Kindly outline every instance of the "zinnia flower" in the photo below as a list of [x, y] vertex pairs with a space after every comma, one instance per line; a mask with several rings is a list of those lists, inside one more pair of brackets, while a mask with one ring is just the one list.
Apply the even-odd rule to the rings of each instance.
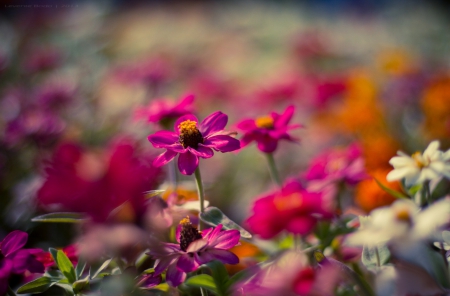
[[241, 146], [243, 147], [249, 144], [253, 141], [256, 141], [258, 149], [266, 153], [271, 153], [275, 151], [280, 140], [287, 140], [293, 142], [298, 141], [287, 132], [293, 129], [301, 127], [299, 124], [293, 125], [288, 125], [293, 115], [295, 108], [294, 106], [288, 106], [282, 115], [273, 112], [267, 116], [260, 117], [256, 119], [246, 119], [238, 123], [237, 127], [245, 133], [241, 141]]
[[438, 150], [440, 144], [439, 141], [433, 141], [428, 145], [423, 154], [417, 152], [410, 156], [400, 151], [398, 152], [398, 156], [393, 157], [389, 163], [395, 168], [387, 176], [387, 180], [390, 181], [400, 180], [404, 178], [407, 186], [421, 183], [427, 180], [432, 180], [444, 176], [450, 179], [450, 149], [445, 152]]
[[145, 118], [149, 122], [155, 123], [159, 123], [163, 125], [170, 120], [174, 120], [178, 118], [183, 115], [188, 114], [193, 112], [194, 95], [186, 95], [178, 102], [171, 101], [167, 99], [157, 99], [152, 101], [148, 107], [141, 108], [137, 109], [135, 114], [137, 118]]
[[326, 219], [331, 217], [331, 211], [327, 208], [322, 194], [318, 192], [307, 192], [297, 180], [290, 180], [283, 186], [281, 190], [269, 194], [259, 198], [253, 203], [253, 214], [248, 218], [246, 222], [250, 230], [264, 239], [269, 239], [275, 236], [284, 230], [296, 234], [305, 235], [311, 232], [319, 219]]
[[161, 154], [154, 160], [153, 165], [157, 167], [161, 166], [174, 159], [177, 154], [180, 154], [178, 160], [178, 167], [181, 173], [187, 175], [191, 175], [197, 169], [199, 162], [199, 157], [204, 158], [210, 158], [214, 154], [213, 149], [222, 152], [228, 152], [236, 150], [240, 148], [240, 141], [230, 136], [231, 132], [224, 131], [223, 129], [226, 125], [228, 120], [228, 115], [218, 111], [206, 117], [198, 127], [198, 119], [192, 114], [181, 116], [175, 123], [175, 132], [167, 131], [159, 131], [154, 134], [149, 136], [148, 139], [156, 148], [166, 148], [165, 152]]
[[175, 287], [181, 284], [185, 280], [187, 272], [191, 272], [195, 270], [201, 265], [214, 260], [218, 260], [227, 264], [236, 264], [240, 261], [237, 256], [228, 250], [239, 243], [240, 235], [239, 230], [226, 230], [222, 231], [222, 223], [214, 228], [210, 228], [200, 232], [191, 224], [189, 219], [185, 218], [180, 222], [181, 230], [179, 237], [177, 237], [179, 244], [167, 243], [160, 243], [147, 254], [156, 259], [155, 268], [155, 276], [160, 274], [167, 269], [166, 280], [168, 284]]
[[42, 263], [37, 260], [34, 255], [41, 252], [41, 250], [33, 249], [22, 249], [25, 245], [28, 239], [28, 234], [22, 231], [17, 230], [8, 234], [3, 240], [0, 245], [0, 295], [5, 295], [8, 285], [8, 280], [11, 274], [22, 274], [27, 270], [33, 273], [44, 273], [44, 267]]

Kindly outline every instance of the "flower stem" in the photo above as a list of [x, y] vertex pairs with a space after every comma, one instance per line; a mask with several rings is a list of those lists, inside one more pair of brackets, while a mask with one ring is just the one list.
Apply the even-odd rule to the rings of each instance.
[[[199, 167], [197, 167], [195, 171], [195, 176], [198, 194], [200, 202], [200, 213], [203, 213], [204, 211], [204, 190], [201, 175]], [[204, 225], [200, 218], [199, 219], [199, 225], [198, 230], [202, 230]]]
[[16, 296], [15, 292], [13, 291], [9, 285], [8, 284], [7, 293], [8, 295], [11, 296]]
[[175, 161], [172, 161], [169, 166], [169, 181], [172, 191], [167, 200], [169, 204], [171, 204], [176, 201], [177, 195], [178, 176], [177, 175], [177, 165]]
[[274, 158], [272, 153], [265, 153], [267, 157], [270, 173], [273, 180], [278, 186], [282, 187], [282, 185], [281, 180], [279, 176], [278, 171], [275, 164]]

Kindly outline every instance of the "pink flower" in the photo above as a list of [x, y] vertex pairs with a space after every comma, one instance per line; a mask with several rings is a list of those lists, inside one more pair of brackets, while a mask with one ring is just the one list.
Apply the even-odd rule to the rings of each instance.
[[37, 194], [39, 204], [48, 208], [57, 206], [60, 210], [86, 213], [95, 221], [100, 222], [106, 220], [112, 211], [122, 205], [123, 220], [133, 220], [144, 213], [146, 209], [146, 200], [143, 192], [153, 189], [157, 186], [157, 180], [160, 170], [154, 168], [150, 165], [151, 159], [149, 155], [139, 155], [131, 140], [124, 139], [115, 143], [105, 150], [88, 150], [72, 143], [65, 143], [57, 149], [50, 164], [46, 170], [47, 175], [44, 183]]
[[34, 255], [41, 252], [41, 250], [35, 249], [23, 249], [28, 239], [28, 233], [17, 230], [8, 234], [1, 243], [0, 248], [0, 295], [5, 295], [8, 285], [8, 280], [11, 274], [22, 274], [27, 270], [34, 273], [44, 273], [44, 265], [36, 259]]
[[185, 96], [178, 102], [174, 102], [167, 99], [157, 99], [152, 101], [148, 107], [138, 108], [135, 113], [135, 116], [137, 119], [144, 118], [149, 122], [155, 123], [159, 123], [163, 125], [167, 122], [169, 122], [178, 118], [183, 115], [191, 113], [195, 110], [193, 110], [194, 95], [190, 94]]
[[256, 118], [258, 119], [246, 119], [238, 123], [237, 127], [245, 133], [241, 141], [241, 146], [244, 147], [253, 141], [257, 141], [258, 149], [266, 153], [271, 153], [275, 151], [280, 140], [287, 140], [293, 142], [298, 141], [292, 137], [288, 132], [292, 129], [302, 127], [298, 124], [294, 125], [288, 125], [293, 115], [295, 108], [294, 106], [288, 106], [282, 115], [273, 112], [267, 116]]
[[284, 230], [294, 234], [307, 235], [313, 230], [317, 222], [321, 219], [328, 219], [333, 216], [321, 193], [306, 191], [298, 180], [288, 180], [284, 185], [281, 190], [259, 197], [254, 203], [252, 209], [252, 215], [247, 219], [246, 223], [251, 231], [259, 236], [263, 239], [269, 239], [277, 235]]
[[152, 164], [157, 167], [164, 165], [175, 158], [176, 154], [180, 154], [178, 160], [178, 167], [181, 173], [187, 175], [191, 175], [195, 171], [199, 164], [199, 157], [204, 158], [211, 158], [214, 154], [213, 149], [217, 151], [224, 152], [234, 151], [240, 148], [240, 141], [230, 136], [231, 133], [223, 130], [227, 123], [228, 119], [228, 115], [218, 111], [206, 117], [198, 127], [198, 120], [193, 114], [181, 116], [175, 123], [175, 132], [167, 131], [159, 131], [149, 136], [148, 139], [154, 147], [167, 149], [166, 151], [158, 156]]
[[364, 160], [361, 147], [356, 143], [354, 143], [344, 149], [340, 148], [327, 151], [319, 155], [312, 160], [309, 168], [305, 175], [306, 179], [317, 184], [320, 183], [322, 187], [331, 183], [345, 182], [350, 185], [355, 185], [369, 176], [366, 173]]
[[196, 270], [201, 265], [214, 260], [218, 260], [227, 264], [236, 264], [240, 261], [236, 255], [228, 250], [239, 243], [240, 235], [239, 230], [226, 230], [222, 231], [222, 223], [215, 227], [199, 232], [190, 222], [188, 218], [183, 220], [179, 223], [182, 227], [179, 238], [177, 237], [179, 244], [167, 243], [159, 243], [147, 254], [156, 259], [155, 268], [155, 275], [158, 275], [167, 269], [166, 280], [168, 284], [175, 287], [181, 284], [186, 278], [186, 273]]
[[[50, 252], [48, 252], [42, 251], [42, 252], [35, 254], [36, 259], [43, 264], [46, 270], [50, 268], [55, 266], [56, 264]], [[78, 251], [75, 245], [70, 245], [61, 249], [66, 255], [70, 260], [75, 267], [78, 261]]]

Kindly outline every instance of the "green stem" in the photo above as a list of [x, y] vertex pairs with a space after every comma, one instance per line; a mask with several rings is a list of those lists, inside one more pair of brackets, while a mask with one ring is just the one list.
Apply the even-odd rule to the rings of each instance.
[[278, 186], [282, 187], [281, 179], [280, 179], [277, 168], [276, 167], [273, 155], [272, 153], [265, 153], [268, 161], [269, 169], [271, 176], [273, 180]]
[[8, 284], [7, 293], [8, 295], [11, 296], [16, 296], [15, 292], [13, 291], [9, 285]]
[[[203, 213], [204, 211], [204, 190], [201, 175], [199, 167], [197, 167], [195, 171], [195, 176], [198, 194], [200, 202], [200, 213]], [[203, 222], [202, 222], [199, 217], [199, 225], [198, 229], [201, 230], [203, 229]]]
[[376, 262], [378, 269], [381, 265], [381, 263], [379, 253], [378, 248], [376, 245], [375, 247]]

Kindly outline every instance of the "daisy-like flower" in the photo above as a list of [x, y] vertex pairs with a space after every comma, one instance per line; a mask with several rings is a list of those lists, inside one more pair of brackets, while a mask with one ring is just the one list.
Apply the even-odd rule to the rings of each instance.
[[398, 152], [398, 156], [393, 157], [389, 163], [395, 168], [387, 176], [387, 181], [392, 181], [404, 179], [407, 186], [421, 183], [427, 180], [432, 180], [444, 176], [450, 179], [450, 150], [443, 152], [439, 150], [440, 141], [433, 141], [428, 146], [423, 153], [417, 152], [410, 156], [400, 151]]
[[159, 243], [147, 254], [156, 260], [154, 275], [157, 276], [167, 269], [166, 280], [168, 284], [174, 287], [178, 286], [185, 280], [187, 272], [191, 272], [195, 270], [201, 265], [214, 260], [218, 260], [227, 264], [235, 264], [239, 263], [239, 258], [233, 253], [227, 250], [239, 244], [240, 234], [238, 230], [226, 230], [222, 231], [222, 223], [214, 228], [210, 228], [200, 232], [191, 224], [189, 218], [185, 218], [180, 222], [181, 228], [180, 234], [177, 238], [179, 244], [167, 243]]
[[287, 140], [293, 142], [298, 141], [287, 132], [293, 129], [301, 127], [299, 124], [289, 125], [291, 119], [295, 110], [295, 106], [288, 106], [282, 115], [274, 112], [267, 116], [260, 117], [255, 119], [246, 119], [238, 123], [237, 127], [245, 133], [241, 141], [241, 146], [244, 147], [254, 141], [256, 141], [259, 150], [266, 153], [271, 153], [275, 151], [280, 140]]
[[166, 122], [172, 122], [176, 119], [183, 115], [192, 113], [194, 111], [193, 109], [194, 95], [185, 95], [180, 101], [177, 102], [166, 99], [157, 99], [152, 101], [149, 106], [145, 107], [138, 108], [135, 113], [135, 116], [137, 119], [144, 118], [149, 122], [155, 123], [159, 123], [164, 126]]
[[222, 152], [229, 152], [234, 151], [240, 148], [240, 141], [230, 136], [231, 132], [222, 130], [226, 126], [228, 119], [228, 115], [218, 111], [206, 117], [199, 125], [197, 118], [191, 114], [185, 115], [179, 118], [175, 123], [175, 132], [167, 131], [159, 131], [149, 136], [148, 139], [155, 148], [166, 148], [165, 152], [161, 154], [154, 160], [153, 165], [157, 167], [161, 166], [174, 159], [177, 154], [180, 154], [178, 158], [178, 167], [181, 173], [187, 175], [193, 174], [199, 164], [199, 157], [204, 158], [211, 158], [214, 154], [213, 149]]

